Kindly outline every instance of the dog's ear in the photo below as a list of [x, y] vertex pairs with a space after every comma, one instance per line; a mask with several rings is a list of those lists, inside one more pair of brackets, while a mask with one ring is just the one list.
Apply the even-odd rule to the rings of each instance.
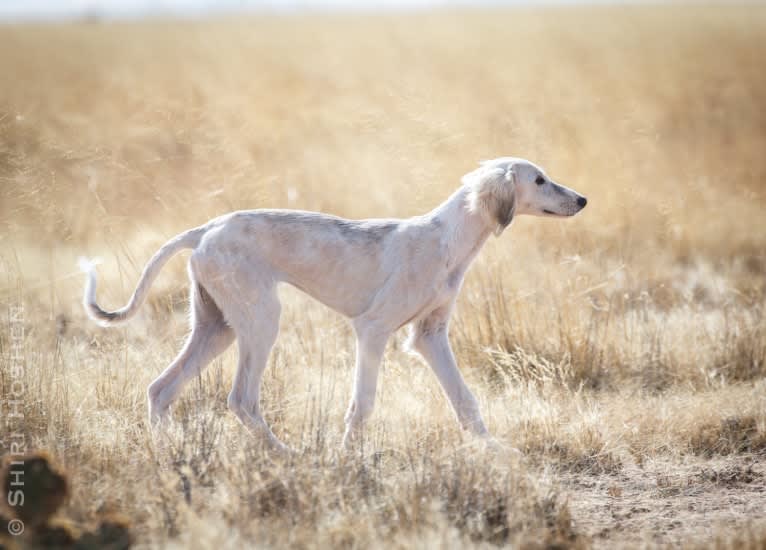
[[494, 234], [499, 235], [509, 226], [513, 219], [515, 211], [515, 191], [517, 180], [513, 165], [506, 167], [481, 168], [466, 175], [462, 181], [471, 188], [468, 198], [468, 206], [469, 210], [480, 213], [491, 224], [495, 226]]

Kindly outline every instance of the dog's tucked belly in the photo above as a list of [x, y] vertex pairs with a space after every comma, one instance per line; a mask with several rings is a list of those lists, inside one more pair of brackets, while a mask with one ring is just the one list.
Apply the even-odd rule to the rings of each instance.
[[325, 305], [350, 318], [358, 318], [377, 319], [391, 331], [403, 326], [449, 301], [454, 295], [454, 287], [450, 285], [446, 276], [422, 280], [415, 284], [409, 281], [406, 270], [400, 268], [390, 274], [381, 284], [373, 285], [374, 276], [364, 280], [353, 280], [345, 279], [337, 273], [314, 277], [297, 277], [289, 273], [283, 273], [280, 279], [303, 291]]

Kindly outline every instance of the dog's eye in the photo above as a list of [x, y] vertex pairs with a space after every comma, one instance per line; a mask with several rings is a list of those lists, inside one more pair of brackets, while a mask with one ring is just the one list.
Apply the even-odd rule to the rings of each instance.
[[536, 178], [536, 180], [535, 181], [537, 185], [543, 185], [546, 181], [544, 177], [540, 175]]

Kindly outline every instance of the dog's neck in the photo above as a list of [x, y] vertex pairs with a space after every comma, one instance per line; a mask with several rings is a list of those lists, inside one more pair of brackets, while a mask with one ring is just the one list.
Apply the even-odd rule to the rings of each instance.
[[468, 205], [469, 188], [461, 185], [448, 199], [429, 214], [431, 219], [444, 224], [444, 232], [449, 252], [447, 260], [448, 268], [458, 267], [464, 270], [470, 264], [494, 230], [483, 216], [478, 212], [469, 210]]

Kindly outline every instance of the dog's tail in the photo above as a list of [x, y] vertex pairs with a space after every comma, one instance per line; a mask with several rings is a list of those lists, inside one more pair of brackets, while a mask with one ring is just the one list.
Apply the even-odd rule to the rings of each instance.
[[80, 267], [87, 275], [87, 279], [84, 292], [83, 303], [88, 316], [102, 326], [112, 326], [126, 321], [133, 317], [144, 301], [153, 282], [166, 262], [174, 255], [181, 250], [196, 247], [207, 230], [207, 227], [203, 226], [185, 232], [175, 237], [163, 245], [146, 264], [136, 288], [127, 305], [118, 310], [110, 312], [103, 309], [97, 304], [96, 297], [97, 279], [95, 269], [95, 263], [86, 259], [80, 259], [79, 263]]

